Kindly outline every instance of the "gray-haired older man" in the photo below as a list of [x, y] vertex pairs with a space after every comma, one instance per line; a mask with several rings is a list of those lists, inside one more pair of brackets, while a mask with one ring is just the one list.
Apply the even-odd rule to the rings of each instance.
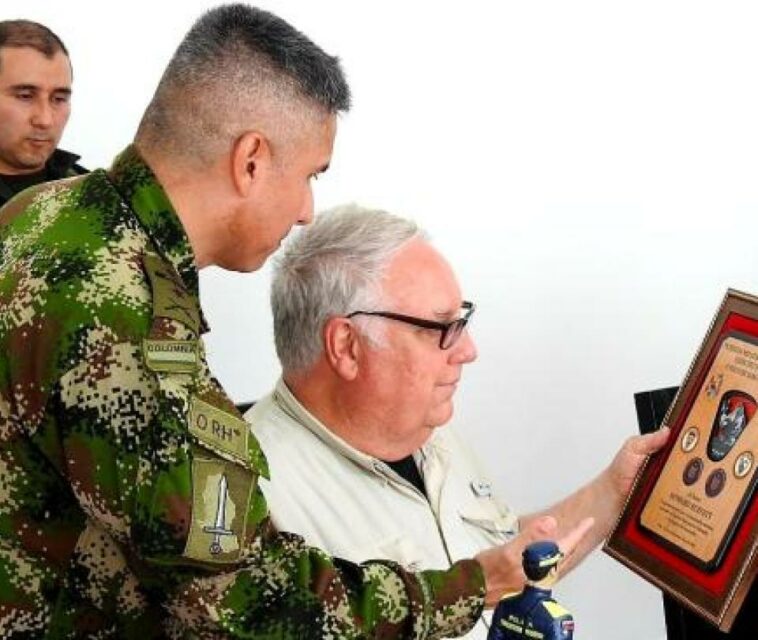
[[[389, 214], [350, 206], [320, 216], [315, 223], [290, 242], [275, 266], [272, 293], [276, 345], [284, 373], [275, 390], [245, 415], [265, 452], [272, 470], [271, 481], [262, 483], [276, 526], [302, 534], [307, 541], [353, 561], [387, 556], [413, 569], [442, 568], [491, 546], [509, 541], [520, 528], [530, 527], [536, 516], [518, 517], [495, 498], [491, 484], [462, 439], [451, 428], [437, 429], [452, 418], [454, 394], [464, 366], [474, 360], [478, 352], [466, 327], [475, 305], [463, 300], [453, 270], [414, 223]], [[567, 564], [575, 564], [607, 534], [644, 456], [664, 444], [665, 434], [630, 438], [607, 468], [597, 478], [546, 512], [558, 518], [559, 532], [571, 530], [589, 516], [598, 523], [580, 543]], [[469, 635], [484, 639], [487, 627], [481, 621]]]

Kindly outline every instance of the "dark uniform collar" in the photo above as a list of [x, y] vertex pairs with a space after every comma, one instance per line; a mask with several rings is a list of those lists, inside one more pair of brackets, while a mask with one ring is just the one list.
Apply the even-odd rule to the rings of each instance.
[[58, 178], [67, 177], [73, 168], [77, 174], [81, 172], [75, 170], [75, 166], [80, 157], [79, 155], [60, 149], [56, 149], [48, 160], [46, 164], [49, 174]]
[[20, 191], [33, 185], [81, 174], [87, 172], [84, 168], [76, 164], [80, 156], [60, 149], [56, 149], [40, 171], [34, 173], [34, 177], [29, 181], [24, 181], [24, 174], [18, 174], [22, 179], [18, 184], [9, 176], [0, 176], [0, 207]]
[[[108, 173], [110, 179], [122, 197], [129, 205], [156, 246], [160, 254], [172, 264], [188, 292], [195, 297], [199, 309], [199, 278], [194, 255], [189, 239], [179, 218], [165, 191], [134, 145], [130, 145], [117, 157]], [[201, 311], [201, 332], [207, 331], [207, 325]]]

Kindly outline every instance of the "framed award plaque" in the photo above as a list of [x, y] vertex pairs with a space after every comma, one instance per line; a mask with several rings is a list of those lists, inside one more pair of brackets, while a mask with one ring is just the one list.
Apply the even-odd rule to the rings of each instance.
[[754, 500], [758, 472], [758, 298], [733, 290], [729, 290], [663, 423], [671, 428], [671, 436], [664, 450], [649, 458], [638, 476], [623, 511], [603, 549], [724, 631], [729, 629], [758, 569], [758, 500]]

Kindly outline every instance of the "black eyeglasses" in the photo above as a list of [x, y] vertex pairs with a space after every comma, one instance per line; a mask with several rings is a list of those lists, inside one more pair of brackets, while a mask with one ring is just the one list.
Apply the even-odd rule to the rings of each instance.
[[462, 301], [461, 308], [464, 312], [461, 317], [448, 323], [438, 322], [416, 317], [391, 312], [375, 311], [355, 311], [344, 317], [351, 318], [357, 315], [377, 316], [394, 320], [410, 324], [418, 327], [437, 330], [441, 332], [439, 344], [439, 348], [443, 350], [447, 350], [455, 344], [459, 338], [473, 314], [475, 310], [475, 304], [469, 301]]

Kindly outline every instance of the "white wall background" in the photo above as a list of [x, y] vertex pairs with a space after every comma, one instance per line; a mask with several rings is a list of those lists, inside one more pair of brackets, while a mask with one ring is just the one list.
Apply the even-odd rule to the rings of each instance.
[[[480, 306], [473, 331], [480, 350], [480, 360], [468, 368], [458, 398], [456, 419], [465, 424], [510, 502], [523, 511], [557, 500], [605, 465], [623, 439], [636, 430], [632, 392], [679, 383], [728, 285], [758, 292], [758, 82], [758, 6], [750, 2], [561, 0], [444, 2], [267, 0], [263, 3], [342, 58], [354, 92], [354, 110], [341, 121], [332, 169], [315, 187], [319, 209], [352, 200], [414, 217], [427, 227], [457, 269], [465, 294]], [[166, 61], [190, 24], [210, 3], [102, 2], [29, 0], [3, 3], [2, 17], [28, 17], [49, 24], [68, 43], [75, 66], [74, 111], [63, 143], [91, 167], [104, 164], [129, 141]], [[277, 375], [267, 300], [268, 272], [242, 276], [207, 271], [202, 278], [204, 305], [214, 331], [207, 341], [213, 368], [236, 400], [253, 399], [267, 391]], [[575, 612], [579, 640], [657, 640], [664, 637], [659, 592], [598, 552], [559, 587], [560, 598]]]

